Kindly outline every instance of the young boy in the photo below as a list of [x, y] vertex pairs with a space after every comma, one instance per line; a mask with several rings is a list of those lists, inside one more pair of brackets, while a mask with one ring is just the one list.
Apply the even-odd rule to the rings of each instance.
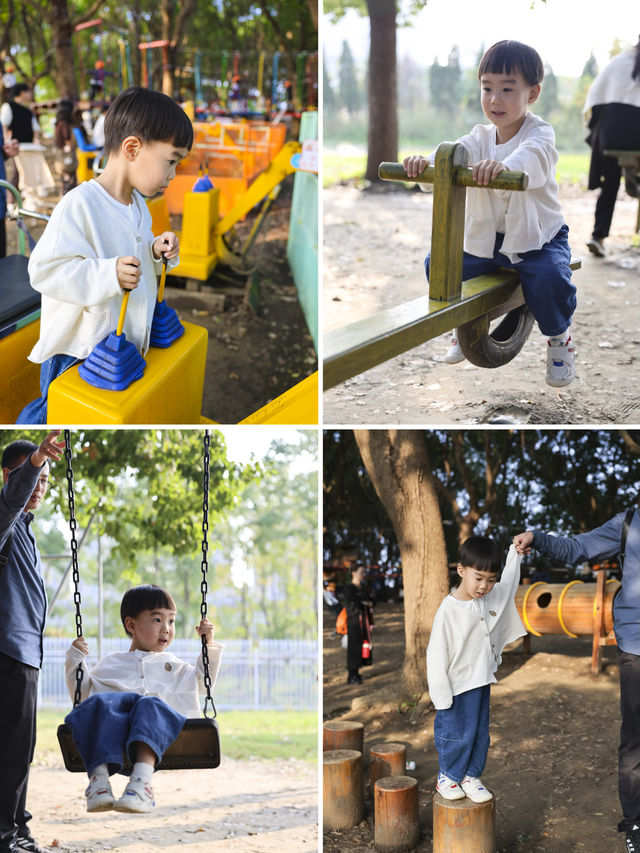
[[[541, 58], [533, 48], [516, 41], [507, 40], [496, 43], [483, 56], [479, 68], [482, 110], [492, 124], [475, 126], [471, 133], [459, 139], [468, 152], [474, 179], [484, 187], [503, 170], [526, 171], [529, 177], [529, 188], [523, 192], [469, 190], [467, 197], [463, 269], [463, 280], [491, 272], [499, 267], [514, 268], [519, 274], [525, 299], [543, 334], [548, 337], [546, 383], [558, 388], [570, 384], [575, 376], [574, 349], [570, 333], [571, 320], [576, 306], [576, 289], [571, 280], [568, 232], [559, 203], [555, 169], [558, 157], [553, 129], [549, 124], [527, 110], [538, 98], [544, 73]], [[409, 177], [417, 177], [435, 156], [412, 155], [403, 161]], [[464, 359], [454, 330], [451, 347], [444, 359], [451, 364]], [[428, 278], [430, 254], [425, 262]]]
[[[77, 638], [68, 650], [65, 665], [67, 684], [71, 697], [75, 694], [77, 666], [81, 663], [83, 670], [81, 701], [65, 719], [89, 776], [89, 785], [85, 792], [88, 812], [111, 810], [140, 813], [149, 812], [155, 804], [150, 781], [156, 764], [181, 730], [187, 717], [200, 717], [199, 691], [204, 689], [204, 671], [201, 653], [195, 667], [182, 661], [167, 651], [175, 635], [176, 606], [170, 594], [155, 585], [144, 585], [127, 590], [121, 604], [121, 619], [126, 632], [132, 639], [130, 651], [107, 654], [89, 672], [83, 660], [89, 651], [85, 638]], [[213, 640], [214, 626], [204, 617], [196, 628], [197, 634], [206, 636], [212, 685], [216, 682], [223, 647]], [[125, 751], [134, 765], [130, 780], [120, 798], [116, 802], [108, 777], [120, 769]]]
[[177, 163], [186, 156], [193, 143], [193, 128], [186, 114], [167, 95], [135, 86], [122, 92], [111, 105], [105, 120], [105, 153], [109, 159], [99, 178], [85, 182], [66, 194], [56, 206], [50, 220], [29, 261], [30, 284], [42, 294], [41, 334], [28, 359], [41, 364], [41, 398], [27, 405], [18, 417], [17, 423], [46, 423], [48, 387], [55, 377], [91, 353], [97, 344], [116, 328], [124, 290], [131, 291], [123, 332], [143, 355], [147, 351], [156, 298], [156, 276], [161, 272], [162, 254], [175, 266], [178, 261], [178, 237], [169, 230], [154, 238], [145, 199], [165, 189], [174, 176]]
[[452, 800], [468, 797], [475, 802], [489, 801], [492, 797], [479, 778], [485, 766], [490, 741], [489, 727], [490, 684], [496, 683], [495, 673], [500, 663], [503, 647], [526, 633], [517, 611], [514, 600], [520, 577], [521, 558], [511, 546], [500, 583], [498, 579], [501, 563], [499, 548], [494, 541], [486, 537], [474, 536], [467, 539], [460, 548], [457, 572], [461, 579], [460, 585], [443, 600], [436, 613], [427, 651], [427, 671], [429, 694], [435, 707], [434, 738], [439, 757], [438, 791], [444, 798]]

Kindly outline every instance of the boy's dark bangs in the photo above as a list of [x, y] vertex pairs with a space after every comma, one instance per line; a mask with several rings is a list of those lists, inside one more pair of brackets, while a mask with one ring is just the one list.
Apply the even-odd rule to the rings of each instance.
[[176, 611], [176, 605], [171, 595], [161, 587], [149, 584], [135, 587], [128, 590], [123, 597], [120, 610], [121, 620], [126, 631], [125, 621], [127, 617], [137, 618], [140, 613], [146, 610], [166, 609]]
[[513, 40], [507, 40], [497, 43], [487, 50], [482, 58], [478, 71], [479, 80], [483, 74], [510, 75], [520, 74], [529, 85], [538, 85], [544, 78], [544, 69], [541, 58], [535, 50], [527, 45]]
[[478, 74], [480, 78], [484, 74], [502, 74], [506, 75], [520, 73], [521, 71], [519, 64], [514, 56], [512, 51], [507, 44], [500, 44], [495, 46], [485, 53], [480, 65]]

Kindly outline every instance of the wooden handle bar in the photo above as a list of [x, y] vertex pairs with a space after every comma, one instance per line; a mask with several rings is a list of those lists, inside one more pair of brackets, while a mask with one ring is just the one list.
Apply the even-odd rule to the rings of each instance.
[[[481, 185], [472, 179], [472, 171], [471, 167], [454, 166], [455, 176], [454, 180], [456, 186], [522, 191], [527, 189], [529, 178], [527, 172], [502, 171], [497, 178], [491, 180], [488, 185]], [[409, 178], [402, 163], [382, 162], [377, 172], [382, 180], [389, 180], [409, 182], [434, 183], [435, 167], [430, 165], [425, 168], [420, 175], [414, 178]]]

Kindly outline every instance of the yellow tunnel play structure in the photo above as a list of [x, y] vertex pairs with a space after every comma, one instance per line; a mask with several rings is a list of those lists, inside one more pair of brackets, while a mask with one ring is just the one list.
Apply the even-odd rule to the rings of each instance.
[[[520, 586], [515, 599], [518, 611], [528, 632], [537, 637], [548, 634], [565, 634], [571, 637], [593, 635], [598, 613], [597, 584], [576, 580], [566, 584], [550, 584], [542, 582]], [[604, 632], [608, 634], [613, 628], [613, 600], [620, 587], [620, 582], [610, 578], [606, 583], [604, 591], [602, 612]]]

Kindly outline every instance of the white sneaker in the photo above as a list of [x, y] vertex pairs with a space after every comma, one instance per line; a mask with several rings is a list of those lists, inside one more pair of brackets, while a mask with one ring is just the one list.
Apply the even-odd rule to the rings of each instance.
[[87, 812], [99, 812], [113, 809], [115, 802], [115, 798], [113, 794], [109, 780], [100, 776], [91, 778], [85, 793], [87, 800]]
[[575, 377], [574, 356], [574, 346], [570, 335], [564, 343], [552, 343], [552, 339], [548, 339], [547, 355], [546, 378], [546, 383], [553, 387], [563, 387], [569, 385]]
[[492, 793], [485, 787], [479, 778], [465, 776], [461, 784], [461, 786], [466, 796], [474, 802], [479, 803], [490, 801], [493, 797]]
[[455, 800], [465, 798], [465, 793], [459, 785], [444, 774], [439, 772], [436, 788], [437, 792], [444, 798], [448, 800]]
[[454, 330], [451, 339], [451, 343], [449, 349], [444, 357], [444, 361], [447, 363], [452, 364], [458, 363], [466, 359], [461, 350]]
[[129, 781], [121, 798], [116, 802], [114, 807], [116, 811], [134, 813], [148, 813], [155, 805], [153, 790], [149, 782], [139, 778], [136, 778]]

